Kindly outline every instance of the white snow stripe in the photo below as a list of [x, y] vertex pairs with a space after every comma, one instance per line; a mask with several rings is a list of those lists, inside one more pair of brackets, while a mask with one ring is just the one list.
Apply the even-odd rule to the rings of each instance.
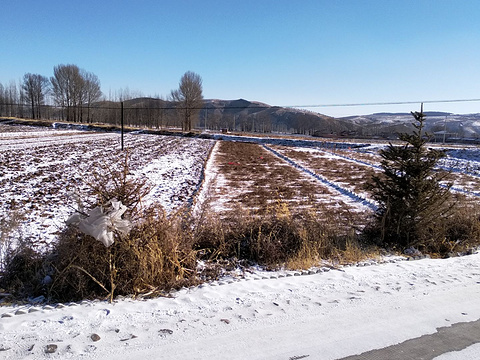
[[375, 211], [378, 209], [376, 204], [360, 196], [352, 191], [345, 188], [308, 169], [300, 165], [296, 162], [290, 158], [269, 147], [266, 145], [262, 145], [265, 149], [271, 152], [278, 157], [287, 162], [296, 168], [307, 174], [320, 181], [324, 184], [334, 189], [342, 194], [359, 203]]

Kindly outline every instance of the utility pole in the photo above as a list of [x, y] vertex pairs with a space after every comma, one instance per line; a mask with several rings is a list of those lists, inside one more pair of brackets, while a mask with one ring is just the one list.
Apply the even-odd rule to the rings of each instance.
[[208, 110], [205, 106], [205, 121], [204, 119], [205, 123], [205, 132], [207, 129], [207, 120], [208, 114]]
[[447, 116], [445, 116], [444, 125], [443, 141], [443, 144], [445, 144], [446, 136], [446, 126]]
[[121, 149], [123, 152], [124, 148], [124, 104], [122, 100], [121, 105]]

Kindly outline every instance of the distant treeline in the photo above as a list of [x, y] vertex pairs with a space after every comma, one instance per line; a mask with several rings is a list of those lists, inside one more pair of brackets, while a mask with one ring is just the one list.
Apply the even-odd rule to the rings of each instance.
[[[260, 107], [252, 109], [239, 109], [219, 108], [211, 105], [209, 100], [204, 100], [204, 105], [193, 123], [193, 128], [199, 130], [227, 131], [232, 132], [304, 134], [313, 135], [319, 134], [342, 134], [350, 131], [340, 121], [317, 115], [294, 113], [288, 114], [276, 107]], [[125, 126], [158, 129], [176, 128], [181, 129], [183, 120], [177, 106], [171, 102], [161, 99], [140, 98], [123, 101], [123, 114]], [[120, 125], [122, 116], [122, 102], [109, 101], [105, 100], [88, 105], [78, 105], [74, 108], [68, 108], [56, 105], [40, 105], [34, 110], [39, 114], [34, 119], [40, 119], [91, 124], [98, 123]], [[13, 117], [29, 119], [33, 118], [30, 106], [25, 103], [12, 102], [0, 97], [0, 117]]]
[[[55, 65], [52, 77], [28, 73], [18, 82], [12, 81], [7, 84], [0, 83], [0, 116], [75, 122], [80, 123], [102, 123], [119, 125], [122, 117], [122, 104], [124, 124], [128, 126], [154, 128], [185, 128], [184, 119], [185, 108], [182, 108], [182, 103], [173, 98], [146, 97], [137, 92], [131, 92], [127, 89], [105, 95], [101, 91], [98, 76], [75, 65]], [[202, 100], [196, 106], [191, 124], [193, 129], [203, 129], [267, 133], [271, 132], [309, 134], [343, 134], [352, 132], [352, 127], [341, 121], [309, 111], [272, 106], [266, 104], [239, 99], [240, 100]]]

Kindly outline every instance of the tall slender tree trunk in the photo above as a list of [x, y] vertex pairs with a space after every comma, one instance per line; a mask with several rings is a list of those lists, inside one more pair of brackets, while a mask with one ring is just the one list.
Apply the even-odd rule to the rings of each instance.
[[35, 119], [35, 105], [33, 95], [31, 101], [31, 102], [32, 118]]

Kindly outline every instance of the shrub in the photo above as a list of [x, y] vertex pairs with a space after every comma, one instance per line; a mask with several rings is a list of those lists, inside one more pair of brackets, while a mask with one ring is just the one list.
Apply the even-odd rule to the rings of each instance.
[[352, 256], [352, 248], [361, 249], [357, 246], [354, 229], [342, 228], [340, 219], [335, 217], [332, 213], [320, 208], [300, 211], [292, 217], [286, 203], [280, 201], [268, 211], [262, 214], [252, 215], [247, 212], [237, 209], [234, 216], [230, 216], [221, 220], [205, 214], [197, 224], [194, 232], [195, 246], [201, 258], [205, 260], [234, 259], [245, 261], [250, 264], [258, 264], [271, 268], [286, 266], [290, 268], [307, 268], [317, 264], [321, 259], [330, 258], [342, 259], [347, 252]]
[[87, 184], [90, 188], [92, 194], [97, 201], [89, 206], [93, 207], [97, 205], [103, 206], [113, 199], [117, 199], [128, 208], [129, 217], [134, 218], [139, 210], [142, 199], [147, 195], [150, 189], [145, 179], [133, 177], [130, 172], [128, 160], [128, 151], [124, 160], [119, 169], [107, 164], [100, 165], [99, 169], [91, 174], [91, 178]]
[[442, 234], [442, 241], [432, 244], [431, 251], [441, 256], [449, 256], [453, 253], [460, 253], [467, 252], [480, 244], [480, 212], [477, 206], [468, 206], [464, 203], [461, 203], [456, 206], [455, 210], [449, 218], [441, 224], [441, 228], [437, 230]]
[[22, 245], [14, 250], [8, 252], [5, 259], [5, 265], [3, 273], [0, 279], [0, 287], [8, 291], [14, 296], [18, 298], [23, 298], [40, 295], [44, 293], [43, 279], [45, 274], [43, 271], [43, 259], [42, 255], [26, 245]]
[[51, 264], [56, 270], [53, 283], [50, 289], [50, 296], [58, 300], [68, 300], [89, 298], [108, 297], [113, 300], [113, 295], [130, 295], [147, 294], [154, 295], [195, 282], [196, 253], [192, 250], [191, 240], [183, 234], [178, 217], [167, 218], [160, 208], [150, 208], [144, 215], [143, 219], [137, 223], [126, 237], [115, 242], [108, 248], [101, 243], [82, 233], [72, 225], [60, 235], [59, 240], [54, 249], [55, 257]]
[[168, 218], [159, 206], [142, 210], [141, 199], [149, 191], [145, 182], [130, 176], [127, 158], [119, 171], [104, 167], [103, 173], [95, 174], [92, 188], [97, 200], [89, 206], [105, 206], [114, 198], [128, 207], [126, 215], [134, 224], [128, 234], [112, 230], [114, 234], [113, 244], [106, 246], [92, 237], [83, 233], [74, 225], [69, 225], [61, 234], [53, 249], [49, 265], [56, 270], [48, 295], [58, 300], [67, 300], [100, 297], [108, 297], [111, 301], [115, 295], [157, 294], [162, 291], [181, 286], [194, 280], [195, 270], [195, 254], [192, 248], [192, 242], [188, 232], [184, 232], [183, 218], [178, 214]]

